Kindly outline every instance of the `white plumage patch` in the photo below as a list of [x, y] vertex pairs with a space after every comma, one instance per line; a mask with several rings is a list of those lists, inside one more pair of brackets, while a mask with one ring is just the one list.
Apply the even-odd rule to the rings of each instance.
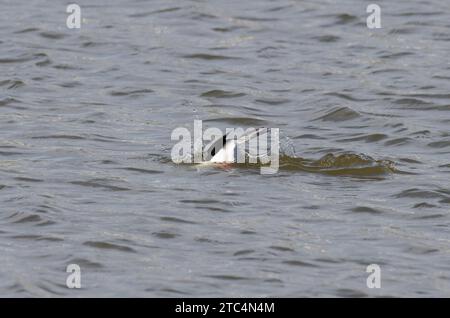
[[232, 163], [236, 161], [235, 154], [235, 152], [236, 144], [234, 140], [227, 142], [223, 148], [219, 150], [217, 154], [216, 154], [211, 158], [210, 162], [217, 163]]

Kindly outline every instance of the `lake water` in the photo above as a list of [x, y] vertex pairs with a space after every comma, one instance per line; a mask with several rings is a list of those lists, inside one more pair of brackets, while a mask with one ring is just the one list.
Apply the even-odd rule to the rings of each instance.
[[[0, 12], [0, 296], [25, 297], [34, 296], [243, 297], [450, 296], [450, 1], [376, 1], [381, 8], [381, 29], [369, 29], [366, 24], [368, 2], [354, 0], [268, 1], [134, 1], [119, 0], [77, 1], [81, 8], [81, 29], [67, 29], [67, 1], [1, 1]], [[196, 165], [175, 165], [171, 160], [171, 131], [178, 127], [193, 128], [194, 120], [203, 120], [204, 127], [279, 127], [283, 152], [278, 173], [266, 176], [247, 166], [200, 168]], [[66, 288], [66, 266], [77, 263], [81, 269], [81, 289]], [[381, 289], [369, 289], [366, 284], [368, 264], [381, 266]]]

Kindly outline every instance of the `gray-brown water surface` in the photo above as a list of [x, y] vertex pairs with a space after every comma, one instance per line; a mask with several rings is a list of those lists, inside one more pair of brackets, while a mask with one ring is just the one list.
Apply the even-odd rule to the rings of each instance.
[[[66, 1], [0, 1], [0, 296], [237, 296], [450, 296], [450, 1], [377, 1], [381, 8], [382, 29], [366, 28], [367, 2], [354, 0], [332, 1], [138, 1], [114, 0], [80, 1], [82, 20], [81, 30], [66, 28]], [[278, 175], [260, 176], [259, 170], [242, 167], [200, 169], [192, 165], [174, 165], [170, 159], [172, 129], [180, 126], [192, 128], [194, 119], [204, 120], [205, 125], [223, 127], [267, 126], [280, 128], [283, 145], [292, 151], [283, 155]], [[81, 267], [82, 289], [76, 290], [66, 288], [66, 265], [74, 263]], [[368, 289], [366, 268], [370, 263], [381, 266], [382, 289]]]

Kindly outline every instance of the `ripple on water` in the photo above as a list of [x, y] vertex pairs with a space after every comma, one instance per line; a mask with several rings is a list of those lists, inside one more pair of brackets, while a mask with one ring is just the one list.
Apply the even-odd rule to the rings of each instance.
[[247, 249], [243, 250], [240, 250], [233, 253], [233, 256], [240, 256], [247, 255], [251, 254], [255, 252], [255, 250], [251, 249]]
[[261, 98], [259, 99], [255, 99], [255, 102], [260, 104], [264, 104], [274, 106], [286, 104], [290, 102], [291, 101], [290, 99], [282, 98]]
[[207, 277], [223, 281], [233, 281], [248, 280], [252, 280], [252, 278], [248, 277], [241, 276], [235, 275], [208, 275], [204, 276]]
[[271, 245], [273, 246], [269, 246], [269, 248], [275, 250], [275, 251], [286, 252], [295, 252], [295, 250], [289, 247], [276, 245]]
[[67, 264], [77, 264], [81, 267], [79, 268], [96, 269], [100, 269], [104, 268], [104, 265], [101, 263], [93, 261], [90, 260], [85, 258], [81, 258], [77, 257], [78, 258], [73, 258], [67, 261]]
[[245, 117], [223, 117], [219, 118], [214, 118], [203, 120], [203, 122], [210, 123], [221, 123], [234, 125], [238, 127], [241, 126], [245, 126], [258, 127], [267, 126], [268, 122], [265, 120], [257, 118]]
[[98, 188], [111, 191], [128, 191], [131, 189], [130, 188], [118, 186], [109, 183], [115, 182], [114, 180], [100, 179], [91, 179], [93, 180], [83, 181], [71, 181], [70, 184], [85, 187]]
[[329, 121], [334, 122], [339, 122], [351, 120], [361, 117], [361, 115], [356, 111], [348, 107], [341, 107], [339, 108], [335, 108], [323, 115], [313, 120]]
[[158, 238], [163, 239], [172, 239], [176, 238], [180, 236], [179, 234], [166, 231], [159, 231], [161, 232], [156, 232], [152, 233], [152, 235]]
[[[21, 101], [15, 98], [9, 97], [7, 97], [3, 99], [0, 99], [0, 106], [9, 106], [11, 104], [17, 103], [21, 103]], [[25, 107], [20, 107], [20, 109], [25, 109]], [[17, 106], [11, 106], [14, 107], [19, 107]]]
[[101, 241], [87, 241], [83, 243], [83, 245], [103, 250], [116, 251], [132, 253], [136, 253], [136, 251], [132, 248], [128, 246], [121, 245], [113, 243]]
[[314, 36], [311, 38], [320, 42], [326, 43], [330, 43], [339, 41], [341, 38], [339, 36], [333, 35], [327, 34], [329, 35]]
[[44, 182], [44, 180], [40, 179], [33, 178], [27, 177], [16, 177], [13, 179], [19, 181], [30, 182], [35, 183]]
[[124, 168], [116, 168], [119, 169], [134, 172], [142, 174], [160, 174], [164, 173], [163, 171], [147, 169], [143, 168], [130, 167], [126, 167]]
[[29, 27], [31, 28], [27, 28], [17, 31], [13, 32], [16, 34], [21, 34], [35, 32], [40, 31], [40, 29], [35, 27]]
[[208, 210], [214, 212], [230, 212], [229, 207], [229, 205], [224, 202], [218, 200], [204, 199], [182, 199], [184, 200], [179, 200], [180, 203], [187, 204], [192, 206], [196, 209], [201, 210]]
[[165, 217], [160, 217], [160, 220], [166, 222], [176, 223], [187, 224], [199, 224], [196, 222], [180, 218], [167, 216], [163, 216]]
[[375, 133], [373, 134], [365, 134], [361, 136], [350, 138], [336, 140], [336, 142], [346, 142], [363, 141], [368, 143], [373, 142], [377, 142], [382, 140], [388, 138], [388, 135], [379, 133]]
[[385, 146], [400, 146], [410, 144], [413, 140], [413, 139], [406, 137], [402, 137], [404, 138], [396, 138], [389, 140], [384, 143]]
[[384, 212], [380, 210], [375, 208], [364, 206], [359, 206], [351, 209], [352, 212], [357, 213], [365, 213], [373, 215], [378, 215], [383, 213]]
[[44, 32], [40, 32], [39, 35], [40, 36], [43, 38], [53, 40], [57, 40], [62, 39], [68, 36], [67, 35], [67, 34], [59, 32], [51, 31], [42, 31]]
[[241, 93], [229, 91], [221, 90], [211, 90], [201, 94], [200, 97], [215, 98], [230, 98], [241, 97], [246, 95], [245, 93]]
[[291, 266], [305, 267], [312, 268], [316, 268], [321, 267], [317, 265], [312, 263], [298, 260], [284, 260], [286, 261], [282, 261], [282, 263]]
[[21, 63], [30, 61], [33, 59], [33, 55], [22, 55], [22, 57], [12, 57], [0, 57], [0, 64], [4, 64]]
[[32, 136], [31, 139], [58, 139], [77, 140], [83, 140], [87, 138], [77, 135], [69, 135], [63, 134], [59, 135], [55, 134], [55, 135], [37, 136]]
[[55, 224], [55, 222], [40, 214], [27, 212], [14, 212], [2, 218], [4, 220], [8, 223], [17, 224], [29, 225], [36, 226], [45, 226]]
[[421, 189], [417, 188], [413, 188], [405, 190], [404, 190], [394, 195], [397, 198], [403, 198], [407, 197], [412, 198], [433, 199], [433, 198], [438, 199], [443, 199], [447, 198], [447, 196], [437, 191]]
[[427, 146], [433, 148], [445, 148], [450, 146], [450, 141], [444, 140], [446, 141], [435, 141], [430, 143], [429, 142]]
[[349, 298], [364, 298], [369, 296], [368, 294], [362, 291], [354, 289], [349, 289], [341, 288], [334, 291], [334, 292], [338, 297]]
[[111, 96], [120, 97], [128, 96], [129, 97], [136, 97], [155, 92], [151, 89], [142, 89], [128, 88], [124, 88], [126, 89], [114, 90], [109, 92], [109, 93]]
[[59, 242], [65, 241], [63, 240], [65, 239], [58, 237], [46, 236], [38, 235], [13, 235], [9, 238], [21, 240], [40, 241]]
[[2, 80], [4, 81], [0, 81], [0, 87], [4, 86], [7, 89], [15, 89], [26, 85], [25, 84], [23, 81], [19, 80]]
[[182, 56], [185, 58], [192, 59], [197, 59], [209, 61], [216, 61], [237, 60], [242, 58], [237, 57], [221, 55], [207, 54], [201, 53], [197, 53], [199, 54], [191, 54]]
[[173, 12], [178, 11], [182, 8], [180, 7], [168, 7], [170, 8], [161, 9], [152, 11], [135, 13], [134, 14], [130, 14], [129, 17], [138, 18], [146, 17], [157, 14]]
[[293, 137], [293, 139], [305, 139], [322, 140], [326, 140], [327, 138], [318, 135], [312, 134], [304, 134], [297, 136]]

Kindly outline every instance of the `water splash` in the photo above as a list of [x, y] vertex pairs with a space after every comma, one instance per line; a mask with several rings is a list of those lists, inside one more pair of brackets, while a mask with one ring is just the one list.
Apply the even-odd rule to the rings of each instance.
[[329, 153], [317, 160], [306, 159], [298, 157], [293, 157], [283, 154], [280, 158], [280, 170], [299, 171], [303, 171], [328, 174], [330, 175], [343, 176], [347, 175], [352, 176], [369, 176], [390, 174], [396, 172], [393, 162], [388, 160], [376, 160], [367, 155], [348, 153], [336, 155]]

